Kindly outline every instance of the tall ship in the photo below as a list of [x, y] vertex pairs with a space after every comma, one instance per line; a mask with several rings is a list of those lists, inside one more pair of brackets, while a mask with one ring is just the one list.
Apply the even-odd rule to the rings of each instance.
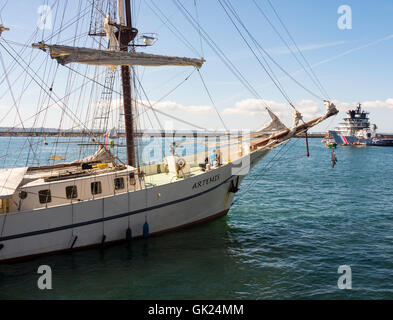
[[[142, 34], [135, 28], [133, 12], [137, 9], [131, 0], [103, 1], [80, 1], [76, 16], [67, 18], [67, 4], [56, 1], [58, 14], [52, 16], [52, 30], [48, 35], [38, 28], [23, 45], [5, 36], [10, 31], [5, 14], [1, 24], [0, 51], [3, 69], [0, 81], [12, 104], [7, 116], [15, 119], [13, 128], [25, 130], [28, 122], [42, 129], [47, 123], [53, 127], [55, 121], [47, 111], [58, 110], [58, 138], [46, 139], [42, 136], [4, 137], [1, 159], [3, 167], [0, 171], [0, 261], [7, 261], [49, 253], [66, 251], [145, 237], [179, 229], [226, 215], [243, 180], [253, 167], [272, 150], [330, 117], [338, 112], [333, 103], [326, 102], [326, 112], [312, 120], [306, 122], [292, 103], [287, 106], [294, 113], [293, 125], [286, 127], [268, 105], [265, 110], [272, 119], [258, 130], [233, 134], [229, 131], [210, 142], [205, 140], [204, 127], [198, 126], [201, 138], [196, 135], [193, 143], [202, 145], [202, 149], [195, 147], [191, 153], [184, 155], [178, 151], [180, 142], [171, 142], [171, 152], [155, 163], [141, 156], [144, 151], [144, 141], [135, 135], [141, 129], [143, 117], [150, 113], [150, 121], [157, 120], [156, 127], [160, 127], [159, 116], [164, 116], [191, 126], [190, 122], [174, 116], [157, 108], [144, 89], [141, 68], [159, 67], [188, 68], [196, 78], [205, 62], [204, 56], [188, 57], [140, 52], [151, 46], [157, 40], [154, 34]], [[84, 131], [77, 151], [70, 160], [72, 138], [59, 138], [71, 128]], [[124, 132], [125, 142], [108, 142], [108, 136], [114, 137], [119, 134], [108, 134], [116, 124], [116, 132]], [[33, 115], [26, 116], [20, 109], [23, 100], [37, 107]], [[202, 27], [196, 23], [196, 32], [214, 48], [218, 48]], [[195, 16], [188, 16], [180, 1], [174, 0], [179, 10], [195, 23]], [[240, 70], [230, 65], [237, 76], [249, 87]], [[219, 56], [229, 63], [223, 52], [217, 50]], [[162, 149], [166, 148], [167, 140], [162, 139]], [[201, 88], [207, 87], [203, 79]], [[180, 84], [173, 89], [179, 90]]]
[[336, 143], [345, 146], [358, 146], [362, 145], [377, 146], [393, 146], [393, 139], [385, 137], [382, 135], [376, 133], [377, 126], [370, 123], [369, 112], [366, 112], [362, 107], [361, 103], [358, 103], [355, 109], [349, 110], [346, 113], [347, 116], [336, 130], [329, 131], [329, 135], [333, 138]]

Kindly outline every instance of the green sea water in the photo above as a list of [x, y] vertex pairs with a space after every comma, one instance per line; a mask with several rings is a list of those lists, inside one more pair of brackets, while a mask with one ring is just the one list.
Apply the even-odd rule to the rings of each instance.
[[[92, 249], [42, 257], [29, 261], [0, 265], [0, 299], [393, 299], [393, 148], [373, 147], [339, 147], [336, 151], [338, 161], [334, 170], [330, 166], [330, 151], [317, 139], [310, 139], [310, 158], [306, 157], [305, 140], [295, 139], [274, 150], [253, 169], [243, 183], [227, 216], [190, 228], [143, 240], [132, 241], [131, 245], [121, 244], [103, 249]], [[37, 285], [39, 265], [49, 265], [52, 270], [52, 290], [39, 290]], [[352, 271], [352, 290], [338, 289], [337, 282], [341, 275], [337, 272], [340, 265], [349, 265]], [[0, 145], [4, 146], [9, 141], [2, 138]]]

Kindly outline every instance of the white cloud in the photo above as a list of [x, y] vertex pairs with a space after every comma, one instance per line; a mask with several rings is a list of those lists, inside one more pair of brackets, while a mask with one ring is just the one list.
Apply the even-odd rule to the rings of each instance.
[[333, 100], [332, 102], [334, 103], [337, 109], [341, 112], [345, 112], [349, 109], [354, 107], [355, 105], [356, 107], [356, 103], [347, 102], [343, 102], [338, 100]]
[[[265, 114], [266, 113], [265, 106], [267, 105], [276, 115], [280, 117], [287, 118], [292, 115], [292, 109], [289, 104], [277, 102], [272, 100], [252, 99], [246, 99], [236, 103], [234, 107], [228, 108], [223, 111], [223, 114], [234, 115], [238, 114], [239, 115], [253, 116]], [[301, 100], [295, 104], [295, 107], [302, 113], [305, 118], [316, 116], [321, 113], [322, 105], [320, 108], [320, 103], [310, 100]]]
[[273, 102], [277, 105], [274, 106], [281, 108], [281, 104], [277, 104], [274, 101], [271, 101], [259, 99], [246, 99], [236, 103], [235, 106], [230, 108], [224, 109], [223, 114], [237, 114], [253, 116], [259, 114], [264, 113], [265, 111], [265, 107], [266, 105], [270, 106]]
[[365, 107], [363, 108], [370, 108], [389, 109], [393, 109], [393, 98], [389, 98], [384, 101], [379, 100], [371, 101], [365, 101], [361, 104]]
[[[231, 107], [225, 108], [220, 111], [227, 125], [230, 124], [230, 127], [252, 127], [257, 126], [270, 120], [265, 108], [267, 106], [288, 126], [292, 125], [293, 117], [293, 110], [289, 104], [272, 100], [262, 99], [245, 99], [237, 102]], [[142, 100], [138, 106], [143, 110], [149, 110], [148, 106], [152, 105], [157, 110], [169, 115], [179, 117], [191, 123], [197, 123], [202, 127], [208, 127], [215, 128], [219, 122], [213, 107], [209, 105], [184, 105], [170, 100], [161, 102], [151, 101], [150, 102]], [[326, 111], [323, 102], [304, 99], [294, 102], [296, 109], [302, 114], [305, 121], [313, 119], [321, 115]], [[393, 98], [389, 98], [385, 100], [365, 101], [361, 102], [364, 110], [374, 109], [393, 110]], [[346, 112], [347, 110], [356, 106], [358, 102], [347, 102], [336, 100], [332, 100], [340, 112]], [[121, 107], [122, 105], [122, 100], [117, 100], [111, 105]], [[207, 118], [206, 115], [212, 115]]]
[[[172, 101], [161, 101], [159, 102], [151, 100], [149, 101], [144, 100], [140, 100], [138, 107], [142, 109], [146, 108], [148, 111], [150, 106], [165, 113], [170, 112], [177, 112], [179, 111], [194, 114], [206, 114], [210, 113], [214, 111], [213, 107], [208, 105], [185, 105]], [[123, 107], [123, 99], [113, 99], [111, 103], [111, 110], [122, 109]], [[106, 104], [99, 103], [95, 104], [95, 108], [100, 108], [105, 107], [106, 109]]]
[[147, 102], [148, 101], [142, 101], [141, 103], [146, 106], [151, 106], [149, 105], [151, 104], [154, 108], [164, 112], [172, 112], [179, 111], [188, 113], [199, 114], [206, 114], [211, 113], [213, 112], [213, 108], [211, 106], [207, 105], [185, 105], [181, 104], [171, 101], [164, 101], [158, 102], [150, 101], [150, 104]]
[[[265, 107], [267, 106], [279, 117], [284, 121], [292, 121], [292, 109], [288, 103], [277, 102], [273, 100], [259, 99], [245, 99], [237, 102], [233, 107], [227, 108], [221, 111], [221, 114], [230, 116], [239, 115], [251, 117], [267, 115]], [[185, 105], [172, 101], [163, 101], [159, 102], [153, 101], [148, 102], [149, 101], [140, 101], [140, 108], [144, 108], [151, 105], [158, 110], [169, 114], [179, 112], [191, 115], [203, 115], [215, 113], [213, 107], [209, 105]], [[302, 113], [304, 119], [310, 119], [320, 116], [325, 110], [325, 106], [320, 102], [304, 99], [294, 103], [296, 109]], [[365, 101], [361, 102], [364, 109], [380, 109], [393, 110], [393, 98], [389, 98], [384, 100]], [[337, 100], [332, 100], [340, 112], [346, 112], [347, 110], [356, 106], [358, 102], [345, 102]], [[118, 108], [122, 108], [122, 100], [114, 100], [112, 104], [112, 109]], [[6, 107], [0, 105], [0, 111]]]
[[359, 102], [361, 103], [363, 108], [367, 111], [369, 109], [378, 109], [393, 110], [393, 98], [389, 98], [385, 100], [372, 100], [366, 101], [348, 102], [344, 102], [336, 100], [333, 100], [333, 102], [341, 112], [345, 112], [351, 108], [354, 108]]
[[[287, 125], [291, 125], [293, 120], [292, 115], [292, 109], [289, 104], [278, 102], [272, 100], [250, 99], [246, 99], [238, 102], [232, 107], [227, 108], [222, 111], [223, 114], [229, 116], [241, 116], [257, 118], [261, 119], [261, 121], [265, 122], [269, 120], [265, 109], [265, 105], [268, 105], [273, 112]], [[312, 100], [301, 100], [294, 103], [297, 110], [302, 114], [305, 121], [313, 119], [321, 115], [325, 112], [325, 107], [323, 103]], [[379, 100], [371, 101], [365, 101], [361, 102], [363, 107], [366, 111], [372, 109], [393, 110], [393, 98], [389, 98], [383, 101]], [[345, 112], [349, 109], [354, 108], [358, 102], [346, 102], [335, 100], [333, 102], [340, 112]]]
[[300, 100], [295, 106], [303, 115], [305, 118], [309, 118], [318, 116], [319, 115], [323, 112], [325, 108], [322, 103], [316, 102], [312, 100]]

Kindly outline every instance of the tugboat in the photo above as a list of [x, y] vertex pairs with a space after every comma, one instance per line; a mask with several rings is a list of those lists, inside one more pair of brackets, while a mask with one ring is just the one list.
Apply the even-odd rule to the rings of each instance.
[[360, 103], [358, 103], [356, 109], [347, 111], [347, 117], [343, 119], [345, 121], [335, 130], [329, 131], [329, 135], [332, 136], [335, 142], [343, 146], [393, 146], [393, 139], [388, 138], [376, 133], [377, 126], [374, 124], [370, 124], [369, 113], [364, 111]]

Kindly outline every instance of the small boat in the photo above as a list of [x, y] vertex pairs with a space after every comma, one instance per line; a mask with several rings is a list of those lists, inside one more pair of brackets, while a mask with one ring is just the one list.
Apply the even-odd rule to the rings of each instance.
[[352, 146], [362, 147], [366, 146], [366, 143], [364, 142], [356, 141], [352, 143]]
[[335, 148], [337, 147], [337, 143], [334, 141], [328, 141], [325, 145], [326, 147], [330, 149]]

